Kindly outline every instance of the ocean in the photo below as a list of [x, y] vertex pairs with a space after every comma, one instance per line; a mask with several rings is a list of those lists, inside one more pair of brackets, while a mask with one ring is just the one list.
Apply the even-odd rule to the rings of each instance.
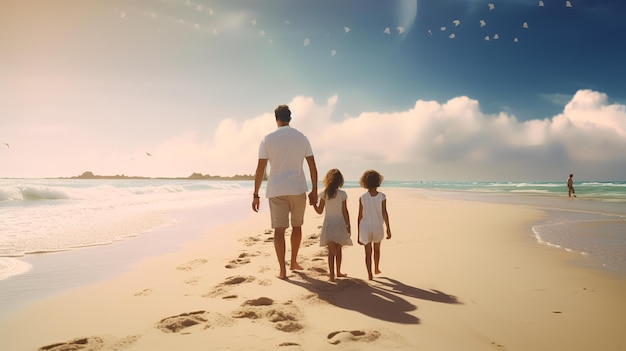
[[[74, 277], [75, 284], [83, 284], [94, 278], [90, 271], [97, 270], [110, 273], [125, 270], [124, 262], [134, 262], [146, 257], [174, 249], [184, 241], [192, 239], [186, 234], [168, 232], [167, 224], [184, 220], [183, 216], [206, 216], [215, 224], [233, 221], [251, 213], [249, 200], [254, 181], [161, 179], [0, 179], [0, 300], [10, 295], [25, 294], [21, 287], [33, 286], [28, 279], [49, 279], [50, 290], [54, 290], [57, 276], [65, 274]], [[575, 181], [576, 198], [568, 198], [565, 180], [557, 182], [458, 182], [390, 181], [385, 180], [382, 189], [386, 187], [414, 189], [423, 193], [434, 192], [436, 196], [471, 201], [532, 205], [545, 210], [548, 215], [547, 219], [529, 228], [529, 235], [534, 235], [537, 242], [583, 256], [590, 266], [626, 275], [626, 181]], [[126, 254], [129, 258], [116, 260], [119, 267], [104, 266], [108, 263], [99, 261], [97, 256], [107, 250], [117, 250]], [[93, 267], [66, 267], [74, 256], [79, 263], [86, 260], [80, 255], [93, 257]], [[360, 187], [356, 181], [346, 181], [344, 188]], [[139, 240], [150, 232], [150, 243]], [[55, 290], [61, 290], [69, 286], [58, 286]], [[57, 266], [53, 262], [64, 262]]]

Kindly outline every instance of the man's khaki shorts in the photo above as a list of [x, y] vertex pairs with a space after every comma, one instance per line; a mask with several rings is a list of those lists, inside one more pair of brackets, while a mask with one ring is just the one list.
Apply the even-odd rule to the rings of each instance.
[[269, 203], [271, 218], [271, 224], [273, 229], [278, 228], [285, 228], [289, 227], [289, 216], [291, 213], [291, 227], [298, 227], [302, 226], [304, 218], [304, 214], [306, 206], [306, 193], [298, 195], [290, 195], [273, 197], [269, 198]]

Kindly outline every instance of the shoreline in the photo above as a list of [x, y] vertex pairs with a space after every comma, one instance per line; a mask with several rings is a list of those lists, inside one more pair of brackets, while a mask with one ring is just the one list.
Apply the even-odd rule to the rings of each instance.
[[[537, 243], [529, 228], [546, 216], [543, 211], [526, 205], [482, 203], [442, 198], [433, 193], [381, 188], [387, 194], [393, 237], [382, 244], [381, 275], [368, 283], [359, 245], [344, 248], [344, 269], [350, 275], [334, 284], [327, 282], [325, 248], [320, 248], [317, 237], [323, 217], [307, 207], [300, 258], [305, 270], [282, 281], [275, 277], [277, 270], [267, 212], [255, 214], [246, 206], [241, 220], [216, 226], [174, 251], [144, 260], [129, 271], [91, 285], [79, 287], [35, 302], [0, 322], [0, 345], [9, 349], [27, 350], [81, 338], [102, 349], [167, 350], [174, 348], [189, 350], [205, 350], [208, 343], [222, 350], [252, 349], [311, 350], [336, 349], [338, 343], [365, 350], [394, 349], [456, 349], [585, 350], [590, 349], [619, 350], [626, 345], [626, 338], [620, 330], [625, 323], [626, 305], [622, 301], [626, 288], [626, 280], [617, 276], [580, 267], [575, 255]], [[348, 204], [354, 228], [361, 189], [345, 189], [349, 194]], [[178, 322], [193, 325], [173, 332]], [[278, 320], [273, 322], [266, 316], [273, 314]]]
[[[243, 205], [242, 199], [228, 201], [222, 204], [186, 209], [166, 214], [166, 222], [148, 232], [125, 238], [116, 242], [98, 245], [93, 245], [53, 252], [30, 254], [17, 258], [30, 267], [28, 271], [0, 281], [0, 321], [10, 313], [17, 309], [42, 299], [46, 299], [63, 292], [102, 282], [136, 269], [137, 265], [145, 260], [179, 250], [189, 241], [198, 240], [205, 231], [209, 231], [222, 224], [237, 221], [245, 216], [235, 211]], [[210, 221], [198, 221], [193, 218], [201, 218], [204, 213], [214, 214]], [[181, 238], [174, 233], [181, 231], [186, 234]]]

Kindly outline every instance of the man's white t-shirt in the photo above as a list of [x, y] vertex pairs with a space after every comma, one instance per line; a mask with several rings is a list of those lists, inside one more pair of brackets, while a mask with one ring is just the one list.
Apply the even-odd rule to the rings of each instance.
[[297, 130], [289, 126], [282, 126], [265, 136], [259, 147], [259, 159], [267, 159], [270, 168], [266, 190], [266, 197], [270, 198], [272, 197], [288, 195], [298, 195], [307, 192], [308, 189], [305, 176], [303, 169], [303, 163], [308, 156], [313, 156], [312, 148], [307, 137]]

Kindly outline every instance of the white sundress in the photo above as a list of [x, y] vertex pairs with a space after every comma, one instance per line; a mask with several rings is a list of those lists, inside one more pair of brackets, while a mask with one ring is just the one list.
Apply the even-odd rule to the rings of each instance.
[[384, 220], [382, 216], [382, 203], [386, 198], [385, 194], [380, 192], [375, 196], [371, 196], [369, 192], [367, 192], [360, 197], [362, 208], [362, 217], [359, 226], [359, 238], [361, 243], [364, 244], [381, 242], [384, 237]]
[[342, 210], [343, 201], [347, 199], [347, 194], [339, 188], [335, 197], [331, 199], [327, 198], [324, 192], [320, 193], [319, 197], [324, 199], [325, 203], [325, 215], [320, 236], [320, 246], [327, 246], [330, 241], [334, 242], [340, 245], [349, 246], [354, 245], [348, 232]]

